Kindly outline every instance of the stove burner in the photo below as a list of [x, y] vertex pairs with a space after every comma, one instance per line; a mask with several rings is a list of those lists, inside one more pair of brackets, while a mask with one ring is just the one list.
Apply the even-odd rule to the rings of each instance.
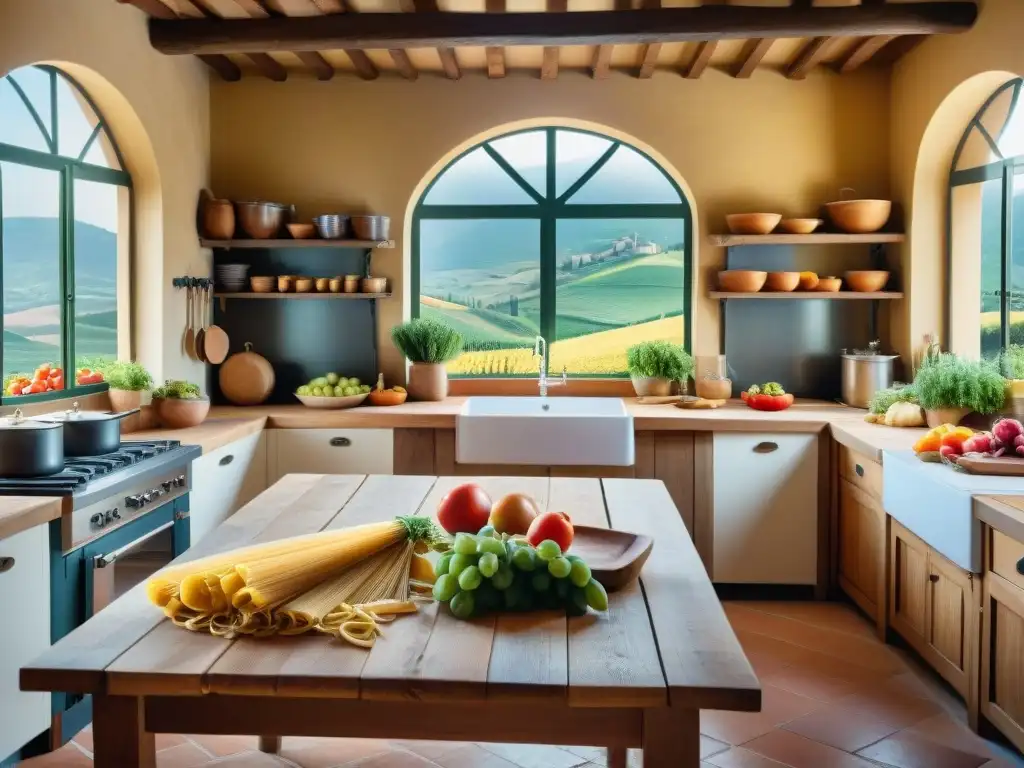
[[139, 463], [145, 460], [178, 447], [181, 441], [163, 440], [161, 441], [132, 441], [122, 442], [119, 450], [112, 453], [98, 456], [68, 458], [62, 471], [52, 475], [33, 478], [0, 478], [0, 493], [31, 489], [35, 491], [46, 490], [61, 493], [71, 493], [81, 490], [89, 481]]

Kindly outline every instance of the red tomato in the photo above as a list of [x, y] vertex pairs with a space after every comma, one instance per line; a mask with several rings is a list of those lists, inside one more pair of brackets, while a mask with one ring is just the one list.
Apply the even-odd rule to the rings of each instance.
[[46, 363], [38, 367], [35, 372], [35, 379], [37, 380], [47, 378], [49, 374], [51, 368], [50, 364]]
[[63, 375], [63, 371], [61, 367], [55, 366], [56, 367], [51, 367], [50, 372], [50, 376], [51, 378], [56, 375]]
[[527, 535], [528, 542], [535, 547], [545, 540], [550, 539], [558, 543], [563, 553], [569, 550], [573, 540], [574, 534], [573, 526], [568, 515], [561, 512], [547, 512], [536, 517], [530, 525]]
[[53, 390], [63, 390], [64, 388], [63, 376], [57, 376], [51, 377], [50, 382]]
[[46, 391], [46, 385], [40, 381], [36, 381], [31, 384], [27, 389], [27, 391], [23, 390], [22, 394], [34, 394], [41, 393]]
[[466, 483], [453, 488], [440, 502], [437, 513], [438, 521], [447, 532], [453, 534], [461, 532], [475, 533], [488, 524], [492, 503], [487, 493], [478, 484]]

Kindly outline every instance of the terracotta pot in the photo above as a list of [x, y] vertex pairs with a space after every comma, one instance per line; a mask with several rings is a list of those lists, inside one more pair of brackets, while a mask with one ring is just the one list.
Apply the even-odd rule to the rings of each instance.
[[779, 223], [782, 218], [781, 214], [769, 213], [739, 213], [726, 215], [726, 224], [732, 234], [741, 234], [764, 235], [771, 233]]
[[957, 425], [972, 411], [968, 408], [957, 408], [945, 408], [925, 411], [927, 425], [932, 428], [940, 426], [947, 423]]
[[426, 401], [440, 401], [446, 399], [448, 392], [448, 379], [445, 364], [417, 363], [412, 363], [409, 372], [407, 389], [410, 397], [415, 400]]
[[203, 223], [203, 229], [205, 237], [215, 240], [231, 240], [234, 234], [236, 221], [234, 208], [230, 200], [213, 200], [206, 201], [202, 212]]
[[720, 290], [726, 292], [737, 292], [748, 293], [760, 291], [767, 279], [768, 273], [764, 271], [748, 270], [725, 270], [718, 272], [718, 282]]
[[162, 398], [153, 399], [153, 405], [156, 410], [158, 419], [163, 427], [171, 429], [182, 429], [196, 426], [202, 423], [208, 414], [210, 406], [209, 398], [188, 399]]
[[[108, 395], [111, 405], [111, 410], [115, 412], [122, 412], [141, 408], [142, 391], [132, 391], [109, 388]], [[121, 425], [121, 433], [127, 433], [135, 432], [144, 428], [141, 414], [137, 413], [123, 419]]]
[[660, 377], [647, 377], [631, 376], [634, 389], [637, 395], [641, 397], [646, 396], [668, 396], [672, 394], [672, 380]]

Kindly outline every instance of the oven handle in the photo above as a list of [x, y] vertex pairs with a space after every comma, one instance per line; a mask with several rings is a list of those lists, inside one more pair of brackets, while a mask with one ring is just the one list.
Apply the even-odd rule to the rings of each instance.
[[176, 521], [172, 520], [154, 529], [141, 538], [135, 540], [121, 548], [105, 555], [96, 555], [94, 558], [94, 566], [97, 568], [104, 568], [112, 564], [121, 556], [166, 530], [171, 529], [174, 525]]

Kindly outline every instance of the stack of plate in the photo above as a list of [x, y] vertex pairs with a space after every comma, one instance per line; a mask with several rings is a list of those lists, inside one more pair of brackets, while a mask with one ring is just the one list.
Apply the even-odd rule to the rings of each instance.
[[221, 264], [215, 266], [215, 274], [217, 283], [224, 289], [228, 291], [236, 292], [245, 290], [247, 283], [247, 274], [250, 266], [246, 264]]

